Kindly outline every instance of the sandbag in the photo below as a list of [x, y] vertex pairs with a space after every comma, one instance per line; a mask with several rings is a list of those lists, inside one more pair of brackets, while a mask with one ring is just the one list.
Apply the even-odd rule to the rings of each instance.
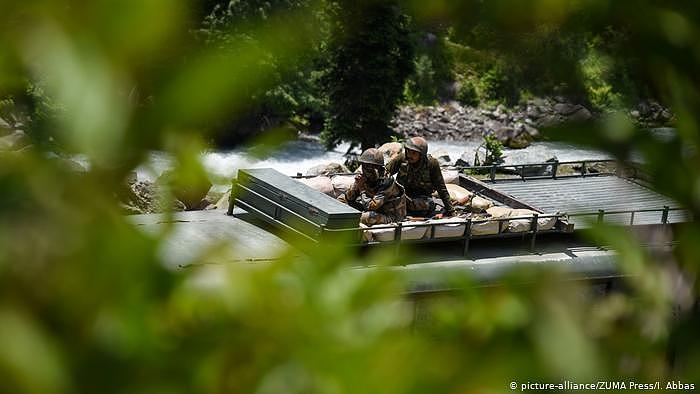
[[486, 211], [491, 217], [496, 218], [500, 218], [507, 217], [511, 216], [512, 208], [505, 206], [494, 206], [496, 207], [491, 207], [486, 210]]
[[330, 163], [316, 165], [307, 170], [305, 175], [312, 176], [310, 175], [317, 176], [322, 175], [327, 176], [335, 174], [340, 174], [350, 172], [344, 165], [337, 163], [330, 162]]
[[[532, 216], [538, 212], [526, 209], [513, 209], [511, 212], [510, 217], [528, 217], [531, 219], [518, 219], [509, 221], [508, 232], [523, 232], [530, 231], [532, 226]], [[551, 230], [556, 223], [556, 217], [546, 217], [542, 218], [538, 218], [537, 223], [538, 231], [544, 231]]]
[[365, 225], [364, 223], [360, 223], [359, 227], [363, 229], [361, 231], [360, 229], [361, 242], [372, 242], [374, 238], [373, 239], [373, 234], [370, 229], [369, 231], [369, 226]]
[[404, 148], [402, 143], [397, 142], [390, 142], [384, 144], [377, 149], [384, 155], [385, 159], [385, 165], [390, 160], [402, 153]]
[[331, 178], [331, 182], [333, 190], [333, 197], [337, 197], [346, 192], [352, 185], [354, 183], [355, 177], [354, 175], [336, 175]]
[[[404, 240], [413, 240], [422, 239], [425, 235], [428, 228], [427, 226], [414, 226], [418, 223], [426, 223], [424, 222], [402, 222], [401, 239]], [[395, 240], [395, 229], [396, 225], [395, 224], [390, 228], [385, 228], [372, 230], [370, 226], [370, 231], [374, 239], [375, 240], [381, 242], [387, 242]], [[377, 225], [382, 227], [387, 225]]]
[[[459, 237], [463, 235], [466, 227], [466, 220], [459, 218], [448, 218], [444, 219], [434, 219], [427, 221], [430, 223], [435, 224], [434, 238], [446, 238]], [[428, 232], [425, 233], [429, 236]]]
[[484, 222], [472, 223], [470, 231], [472, 235], [478, 236], [479, 235], [493, 235], [499, 233], [499, 223], [500, 222], [496, 221], [489, 220]]
[[330, 178], [326, 176], [315, 176], [317, 177], [305, 178], [299, 178], [295, 180], [305, 184], [310, 187], [314, 189], [330, 196], [335, 197], [333, 185]]
[[493, 202], [484, 198], [478, 196], [474, 196], [471, 203], [471, 208], [472, 212], [482, 212], [488, 209], [489, 208], [494, 206]]
[[454, 202], [458, 205], [465, 205], [469, 203], [474, 194], [470, 192], [464, 188], [458, 185], [452, 184], [446, 184], [447, 189], [451, 199]]

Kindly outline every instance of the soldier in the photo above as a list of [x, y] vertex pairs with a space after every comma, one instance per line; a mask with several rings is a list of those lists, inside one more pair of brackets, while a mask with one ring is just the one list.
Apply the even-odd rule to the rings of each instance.
[[385, 224], [402, 221], [406, 214], [406, 202], [404, 190], [391, 176], [385, 176], [385, 172], [383, 154], [374, 148], [370, 148], [361, 154], [358, 160], [362, 168], [362, 173], [357, 175], [353, 184], [345, 193], [339, 196], [338, 200], [363, 211], [360, 222], [367, 225]]
[[427, 141], [421, 137], [413, 137], [404, 143], [404, 154], [396, 157], [387, 164], [387, 171], [390, 175], [397, 174], [396, 180], [405, 188], [408, 213], [417, 216], [432, 216], [436, 206], [435, 202], [431, 196], [433, 192], [437, 190], [438, 194], [444, 205], [445, 215], [452, 216], [454, 212], [438, 161], [427, 153], [428, 149]]

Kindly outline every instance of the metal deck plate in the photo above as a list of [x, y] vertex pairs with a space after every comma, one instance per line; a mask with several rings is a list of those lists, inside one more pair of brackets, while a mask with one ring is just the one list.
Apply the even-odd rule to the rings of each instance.
[[[620, 211], [654, 209], [663, 210], [664, 206], [679, 208], [679, 204], [671, 199], [661, 195], [635, 182], [612, 175], [607, 176], [579, 177], [575, 178], [523, 180], [486, 182], [493, 188], [534, 206], [547, 213], [564, 212], [571, 214], [578, 213], [594, 213], [601, 209], [608, 211]], [[634, 225], [661, 224], [662, 212], [658, 212], [636, 212], [634, 218]], [[630, 212], [620, 214], [605, 214], [604, 218], [605, 222], [629, 225], [631, 217]], [[676, 223], [688, 221], [689, 217], [686, 211], [672, 211], [668, 215], [668, 223]], [[589, 226], [589, 222], [597, 220], [595, 215], [585, 217], [572, 217], [570, 221], [574, 223], [576, 228], [584, 228]]]

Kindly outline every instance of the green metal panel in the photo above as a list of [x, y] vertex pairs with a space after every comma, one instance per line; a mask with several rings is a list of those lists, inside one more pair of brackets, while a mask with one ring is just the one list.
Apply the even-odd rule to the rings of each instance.
[[250, 192], [238, 187], [236, 198], [264, 212], [268, 215], [307, 234], [317, 235], [313, 225], [280, 207], [284, 207], [315, 224], [331, 229], [349, 228], [358, 227], [361, 212], [275, 170], [267, 168], [263, 169], [249, 169], [239, 170], [237, 180], [240, 185], [251, 190]]

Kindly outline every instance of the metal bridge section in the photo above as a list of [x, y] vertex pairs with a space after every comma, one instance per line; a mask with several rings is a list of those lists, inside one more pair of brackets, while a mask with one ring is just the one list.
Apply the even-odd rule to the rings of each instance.
[[681, 208], [678, 203], [632, 180], [612, 175], [599, 175], [595, 176], [537, 179], [499, 180], [485, 182], [490, 187], [515, 199], [537, 208], [542, 212], [553, 213], [557, 212], [569, 214], [569, 221], [575, 224], [575, 229], [590, 227], [591, 220], [624, 225], [647, 225], [686, 222], [690, 220], [689, 213]]

